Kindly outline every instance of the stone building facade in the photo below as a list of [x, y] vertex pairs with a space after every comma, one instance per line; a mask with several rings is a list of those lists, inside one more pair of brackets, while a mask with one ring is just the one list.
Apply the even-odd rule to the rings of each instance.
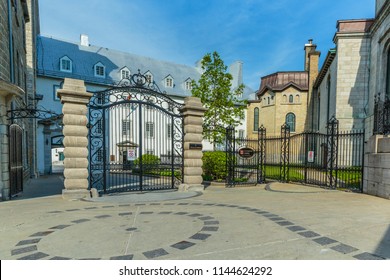
[[328, 120], [332, 117], [336, 117], [339, 121], [339, 129], [343, 131], [360, 130], [365, 128], [365, 119], [368, 113], [368, 94], [370, 47], [370, 40], [369, 31], [374, 19], [360, 19], [358, 20], [339, 20], [337, 23], [337, 30], [333, 40], [336, 46], [334, 49], [329, 50], [326, 58], [318, 76], [314, 83], [312, 109], [313, 113], [313, 124], [312, 128], [321, 132], [326, 132], [326, 127]]
[[291, 133], [296, 133], [303, 132], [307, 127], [311, 125], [310, 118], [308, 118], [312, 91], [310, 89], [318, 73], [318, 62], [320, 54], [316, 49], [316, 45], [310, 39], [304, 48], [305, 53], [304, 62], [304, 71], [277, 72], [261, 78], [260, 88], [256, 93], [256, 99], [249, 101], [247, 111], [247, 133], [249, 138], [257, 138], [257, 130], [259, 126], [263, 125], [266, 129], [268, 136], [280, 136], [281, 126], [286, 123], [290, 126]]
[[22, 148], [24, 179], [26, 179], [34, 172], [33, 161], [33, 151], [30, 144], [34, 136], [33, 121], [24, 119], [17, 119], [10, 120], [10, 115], [9, 111], [26, 107], [34, 97], [35, 93], [34, 84], [34, 73], [30, 68], [34, 69], [34, 64], [35, 34], [39, 33], [39, 28], [37, 24], [39, 21], [37, 0], [9, 0], [0, 2], [0, 108], [0, 144], [1, 148], [0, 165], [0, 193], [3, 199], [8, 199], [10, 194], [10, 173], [9, 134], [8, 130], [11, 123], [16, 123], [23, 129], [22, 140]]

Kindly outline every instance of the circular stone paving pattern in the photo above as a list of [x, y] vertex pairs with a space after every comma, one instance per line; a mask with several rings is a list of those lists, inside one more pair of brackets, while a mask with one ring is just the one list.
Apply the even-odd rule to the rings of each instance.
[[[219, 221], [207, 214], [196, 213], [203, 207], [222, 207], [244, 211], [255, 214], [261, 219], [266, 219], [279, 225], [283, 229], [313, 241], [317, 245], [324, 246], [342, 254], [349, 254], [356, 259], [373, 260], [386, 259], [370, 252], [363, 252], [358, 249], [318, 233], [294, 223], [278, 215], [262, 209], [228, 204], [206, 203], [168, 203], [126, 204], [116, 206], [110, 205], [90, 207], [78, 209], [70, 209], [63, 211], [52, 211], [47, 214], [57, 214], [73, 212], [88, 213], [90, 216], [55, 225], [42, 231], [34, 233], [17, 243], [10, 254], [17, 259], [29, 260], [38, 259], [87, 259], [91, 260], [98, 259], [126, 260], [137, 259], [153, 259], [168, 255], [175, 250], [185, 250], [207, 240], [214, 233], [219, 230]], [[173, 226], [180, 223], [181, 227], [177, 229], [184, 238], [173, 240], [166, 231], [169, 226], [162, 217], [168, 217]], [[111, 233], [115, 231], [115, 237], [119, 244], [115, 247], [102, 244], [106, 238], [110, 238]], [[157, 242], [153, 242], [153, 236], [157, 234], [165, 234], [164, 238], [167, 245], [161, 248]], [[159, 211], [142, 211], [142, 207], [134, 208], [138, 210], [133, 212], [127, 210], [133, 206], [158, 206]], [[53, 244], [59, 244], [64, 235], [74, 239], [76, 243], [54, 246]], [[99, 215], [93, 215], [94, 210], [98, 212], [108, 208], [112, 210], [109, 214]], [[77, 227], [85, 227], [84, 231], [89, 232], [88, 236], [79, 236]], [[76, 258], [70, 256], [77, 246], [78, 256], [81, 250], [85, 255]], [[92, 245], [95, 251], [104, 252], [97, 256], [88, 255]], [[188, 206], [186, 211], [172, 211], [176, 206]], [[125, 251], [141, 252], [143, 253], [126, 253], [119, 255], [115, 252], [122, 252], [124, 247], [129, 248]], [[146, 245], [151, 248], [144, 251], [145, 246], [137, 247], [137, 243]], [[130, 237], [132, 242], [124, 245], [123, 239], [128, 241]], [[190, 211], [191, 206], [196, 206], [196, 212]], [[144, 207], [150, 209], [156, 209], [152, 207]], [[52, 242], [57, 239], [59, 242]]]

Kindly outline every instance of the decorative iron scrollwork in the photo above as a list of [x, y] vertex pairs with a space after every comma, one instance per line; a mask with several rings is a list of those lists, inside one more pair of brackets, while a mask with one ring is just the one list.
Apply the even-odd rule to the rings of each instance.
[[6, 114], [8, 120], [21, 119], [31, 118], [38, 119], [44, 119], [59, 118], [60, 114], [55, 113], [54, 111], [48, 110], [42, 106], [36, 107], [35, 107], [31, 105], [28, 106], [11, 110], [8, 110]]
[[388, 96], [385, 96], [383, 101], [379, 92], [378, 95], [375, 95], [374, 102], [374, 127], [373, 134], [381, 134], [385, 135], [390, 134], [390, 100]]

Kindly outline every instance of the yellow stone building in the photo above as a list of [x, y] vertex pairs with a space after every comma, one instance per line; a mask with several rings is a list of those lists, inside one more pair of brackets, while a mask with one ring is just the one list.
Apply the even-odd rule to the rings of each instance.
[[281, 132], [281, 126], [285, 123], [289, 125], [291, 133], [298, 133], [302, 132], [311, 126], [310, 110], [311, 90], [313, 84], [318, 74], [318, 62], [320, 54], [316, 49], [316, 45], [310, 40], [305, 46], [304, 71], [300, 71], [278, 72], [262, 77], [259, 89], [256, 93], [256, 99], [248, 102], [247, 115], [247, 133], [249, 138], [256, 138], [258, 129], [261, 125], [265, 127], [268, 136], [278, 136]]

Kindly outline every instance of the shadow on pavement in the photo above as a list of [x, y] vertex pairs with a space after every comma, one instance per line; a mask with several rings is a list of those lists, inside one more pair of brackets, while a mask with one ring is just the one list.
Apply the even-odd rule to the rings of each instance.
[[61, 195], [64, 188], [64, 179], [63, 174], [58, 173], [60, 174], [44, 175], [40, 177], [35, 179], [31, 179], [25, 184], [23, 188], [23, 192], [17, 196], [12, 198], [12, 200], [25, 199], [42, 197], [56, 195]]
[[388, 259], [389, 257], [390, 259], [390, 226], [389, 226], [381, 241], [378, 245], [375, 251], [375, 254], [382, 256]]

